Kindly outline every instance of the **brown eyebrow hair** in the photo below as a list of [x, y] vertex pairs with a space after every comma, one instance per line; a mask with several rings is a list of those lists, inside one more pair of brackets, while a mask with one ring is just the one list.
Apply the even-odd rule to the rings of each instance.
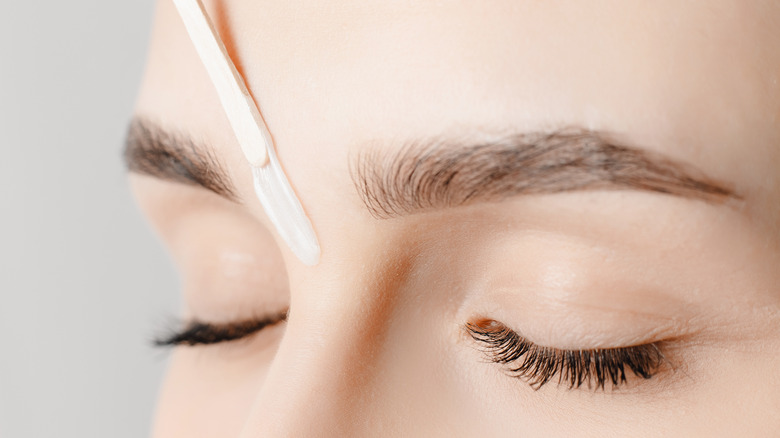
[[196, 144], [188, 137], [166, 131], [156, 124], [141, 117], [135, 117], [129, 125], [123, 155], [128, 171], [169, 181], [202, 187], [232, 201], [238, 201], [239, 197], [223, 165], [209, 148]]
[[444, 140], [408, 144], [397, 152], [384, 152], [378, 148], [361, 152], [349, 163], [352, 179], [363, 202], [374, 217], [384, 219], [435, 209], [454, 207], [479, 202], [500, 201], [512, 196], [590, 190], [627, 189], [654, 192], [720, 203], [730, 198], [741, 198], [724, 184], [715, 181], [690, 165], [674, 161], [657, 153], [614, 143], [605, 133], [575, 128], [568, 128], [549, 133], [528, 133], [509, 136], [501, 140], [470, 146], [456, 145]]

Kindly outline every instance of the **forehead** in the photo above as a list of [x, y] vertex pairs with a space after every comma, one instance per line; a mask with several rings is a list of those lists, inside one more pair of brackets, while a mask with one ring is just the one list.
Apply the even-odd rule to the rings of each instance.
[[[777, 167], [780, 57], [778, 53], [780, 7], [774, 2], [715, 1], [699, 2], [620, 2], [452, 1], [448, 2], [308, 1], [277, 2], [244, 0], [205, 3], [260, 107], [291, 179], [306, 185], [305, 174], [316, 168], [347, 171], [347, 151], [368, 143], [395, 144], [406, 139], [545, 129], [574, 125], [626, 135], [635, 143], [693, 162], [709, 173], [752, 190], [750, 175], [772, 176]], [[148, 70], [137, 110], [215, 144], [230, 163], [241, 159], [213, 89], [170, 1], [161, 1], [159, 5]]]

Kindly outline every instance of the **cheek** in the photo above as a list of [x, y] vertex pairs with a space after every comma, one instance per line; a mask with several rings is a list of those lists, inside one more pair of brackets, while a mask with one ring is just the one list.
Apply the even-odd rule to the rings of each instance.
[[238, 344], [191, 348], [181, 347], [174, 351], [159, 401], [154, 436], [159, 437], [194, 437], [239, 436], [244, 423], [250, 415], [251, 408], [260, 391], [284, 330], [284, 327], [274, 327]]
[[776, 340], [769, 342], [747, 342], [709, 349], [703, 353], [703, 359], [699, 370], [691, 370], [691, 379], [698, 383], [696, 390], [682, 396], [688, 415], [684, 418], [689, 431], [688, 436], [699, 436], [712, 435], [714, 430], [723, 436], [776, 436], [780, 426], [780, 375], [777, 371], [777, 362], [780, 357], [780, 340]]

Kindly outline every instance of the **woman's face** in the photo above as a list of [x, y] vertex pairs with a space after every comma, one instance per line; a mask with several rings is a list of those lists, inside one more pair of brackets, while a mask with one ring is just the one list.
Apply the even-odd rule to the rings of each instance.
[[[254, 195], [250, 173], [212, 85], [170, 0], [159, 2], [148, 67], [127, 152], [136, 197], [177, 262], [183, 279], [184, 319], [205, 324], [166, 341], [177, 343], [160, 401], [156, 429], [157, 437], [380, 436], [770, 436], [780, 430], [780, 88], [780, 4], [767, 1], [636, 2], [428, 1], [208, 1], [207, 8], [273, 133], [279, 158], [311, 220], [323, 252], [316, 267], [302, 265], [278, 237]], [[213, 343], [249, 333], [241, 340]]]

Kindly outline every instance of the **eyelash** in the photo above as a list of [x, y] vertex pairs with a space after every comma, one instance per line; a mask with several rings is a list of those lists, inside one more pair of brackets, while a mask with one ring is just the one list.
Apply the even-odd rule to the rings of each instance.
[[[654, 376], [665, 359], [656, 344], [648, 344], [630, 347], [586, 350], [563, 350], [535, 345], [501, 323], [493, 320], [484, 320], [477, 323], [467, 323], [465, 327], [472, 338], [486, 346], [485, 351], [493, 363], [507, 365], [510, 376], [524, 380], [536, 390], [557, 378], [557, 383], [567, 385], [569, 389], [579, 388], [585, 383], [590, 389], [595, 382], [595, 389], [604, 389], [610, 381], [614, 389], [627, 382], [626, 367], [637, 376], [648, 379]], [[192, 321], [183, 329], [155, 339], [153, 344], [159, 347], [192, 346], [203, 346], [236, 341], [250, 336], [262, 330], [286, 321], [288, 315], [287, 311], [270, 316], [236, 323], [215, 324]]]
[[492, 362], [507, 366], [509, 375], [526, 381], [533, 388], [537, 390], [557, 377], [557, 383], [566, 385], [570, 389], [580, 388], [585, 383], [588, 388], [603, 389], [610, 381], [614, 389], [627, 382], [627, 370], [644, 379], [649, 379], [655, 375], [665, 359], [657, 344], [653, 343], [630, 347], [582, 350], [563, 350], [535, 345], [501, 323], [493, 320], [484, 320], [475, 324], [471, 323], [466, 324], [466, 329], [473, 339], [485, 345], [485, 351]]
[[235, 323], [216, 324], [193, 321], [187, 324], [184, 329], [162, 336], [154, 338], [153, 344], [158, 347], [193, 346], [202, 346], [235, 341], [248, 337], [262, 330], [286, 321], [289, 312], [285, 311], [277, 314]]

